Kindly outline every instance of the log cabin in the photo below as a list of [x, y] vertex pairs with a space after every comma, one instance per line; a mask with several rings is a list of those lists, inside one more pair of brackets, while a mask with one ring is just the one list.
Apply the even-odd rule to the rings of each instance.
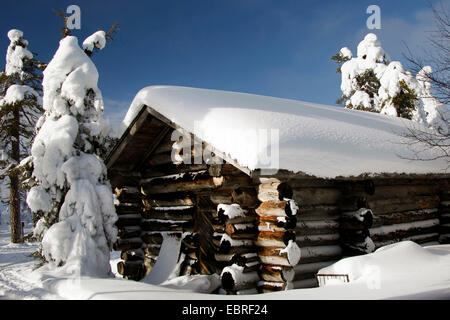
[[378, 114], [284, 99], [224, 91], [170, 86], [153, 86], [142, 89], [135, 98], [123, 122], [121, 137], [107, 157], [108, 174], [116, 199], [118, 238], [113, 249], [123, 252], [117, 270], [126, 278], [139, 281], [148, 275], [157, 260], [165, 235], [180, 238], [179, 265], [178, 275], [215, 274], [221, 275], [222, 287], [228, 294], [260, 293], [317, 286], [316, 273], [321, 269], [346, 256], [369, 253], [384, 245], [409, 239], [423, 245], [450, 243], [450, 197], [449, 178], [446, 160], [410, 161], [412, 157], [423, 150], [414, 150], [403, 134], [412, 121]]

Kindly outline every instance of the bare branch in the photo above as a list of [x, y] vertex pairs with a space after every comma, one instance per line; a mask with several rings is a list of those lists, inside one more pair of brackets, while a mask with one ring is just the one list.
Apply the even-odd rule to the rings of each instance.
[[67, 25], [68, 21], [68, 18], [63, 10], [59, 8], [60, 9], [52, 9], [53, 12], [59, 17], [63, 19], [64, 27], [60, 27], [59, 29], [61, 30], [63, 38], [64, 38], [71, 35], [71, 31], [68, 27]]

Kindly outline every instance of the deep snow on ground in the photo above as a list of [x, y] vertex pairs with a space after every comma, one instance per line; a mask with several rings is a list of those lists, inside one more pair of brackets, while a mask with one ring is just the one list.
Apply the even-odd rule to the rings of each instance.
[[[104, 278], [84, 278], [58, 276], [34, 270], [39, 262], [28, 255], [38, 249], [38, 243], [10, 244], [9, 225], [0, 225], [0, 299], [83, 299], [124, 300], [128, 299], [173, 300], [223, 300], [227, 299], [238, 300], [296, 300], [347, 299], [354, 300], [377, 299], [450, 299], [450, 245], [431, 246], [423, 248], [410, 241], [406, 241], [383, 247], [371, 254], [343, 259], [333, 265], [323, 269], [318, 273], [348, 273], [351, 283], [331, 283], [324, 287], [308, 289], [298, 289], [268, 294], [233, 296], [200, 293], [196, 292], [208, 279], [204, 277], [177, 277], [160, 285], [156, 285], [122, 279], [116, 272], [116, 264], [120, 260], [119, 252], [111, 252], [111, 268], [116, 277]], [[25, 232], [31, 232], [30, 224]]]

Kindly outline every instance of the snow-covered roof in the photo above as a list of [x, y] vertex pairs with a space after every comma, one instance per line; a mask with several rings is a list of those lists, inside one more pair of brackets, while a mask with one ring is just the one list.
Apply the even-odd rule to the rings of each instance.
[[235, 159], [240, 166], [253, 170], [263, 168], [274, 167], [326, 178], [333, 178], [339, 176], [357, 176], [363, 174], [402, 173], [410, 174], [445, 173], [447, 165], [445, 160], [423, 161], [413, 161], [404, 159], [414, 157], [401, 134], [406, 132], [406, 128], [420, 125], [409, 120], [373, 113], [286, 99], [251, 94], [185, 87], [169, 86], [152, 86], [141, 89], [134, 99], [122, 123], [122, 133], [129, 126], [144, 106], [149, 107], [179, 127], [195, 135], [226, 155], [228, 159]]

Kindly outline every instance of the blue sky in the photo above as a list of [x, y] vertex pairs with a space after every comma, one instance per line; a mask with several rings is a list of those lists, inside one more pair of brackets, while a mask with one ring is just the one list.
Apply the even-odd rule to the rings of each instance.
[[[332, 105], [340, 95], [340, 77], [336, 72], [336, 64], [329, 58], [346, 45], [356, 55], [356, 46], [369, 31], [378, 35], [383, 47], [393, 60], [403, 61], [402, 53], [406, 44], [415, 52], [420, 54], [428, 32], [433, 29], [433, 17], [427, 0], [375, 1], [346, 1], [342, 0], [324, 1], [223, 0], [95, 1], [45, 1], [3, 1], [0, 23], [0, 52], [5, 54], [9, 41], [6, 35], [9, 29], [16, 28], [22, 30], [29, 41], [31, 50], [39, 54], [38, 58], [48, 63], [56, 50], [61, 36], [58, 28], [62, 21], [52, 12], [52, 8], [66, 9], [71, 3], [81, 7], [81, 30], [74, 30], [73, 34], [79, 38], [80, 44], [84, 38], [99, 29], [108, 29], [116, 20], [120, 25], [120, 31], [104, 50], [92, 57], [100, 73], [99, 85], [105, 100], [105, 112], [114, 122], [121, 121], [135, 94], [142, 88], [149, 85], [178, 85], [246, 92]], [[381, 8], [381, 30], [369, 30], [366, 26], [367, 15], [366, 8], [374, 3]], [[448, 5], [450, 0], [442, 0]]]

